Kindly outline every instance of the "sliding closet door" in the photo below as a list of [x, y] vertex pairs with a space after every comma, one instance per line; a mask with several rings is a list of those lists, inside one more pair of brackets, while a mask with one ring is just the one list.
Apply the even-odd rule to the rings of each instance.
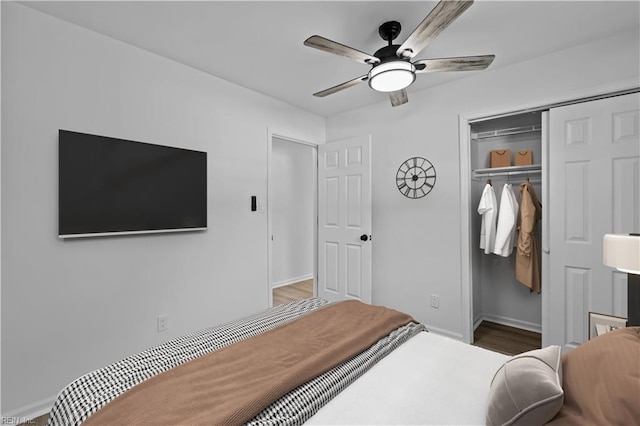
[[550, 286], [549, 333], [548, 344], [557, 344], [571, 349], [588, 339], [588, 317], [590, 311], [626, 317], [626, 276], [602, 264], [602, 240], [605, 233], [640, 232], [640, 115], [639, 111], [640, 97], [638, 93], [551, 109], [550, 113], [549, 172], [550, 249], [549, 262]]

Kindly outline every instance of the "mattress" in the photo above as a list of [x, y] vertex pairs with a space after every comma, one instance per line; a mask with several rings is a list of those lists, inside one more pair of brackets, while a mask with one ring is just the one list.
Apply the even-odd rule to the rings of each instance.
[[484, 424], [486, 404], [490, 383], [495, 373], [509, 357], [505, 355], [470, 345], [433, 333], [419, 333], [381, 360], [357, 380], [321, 408], [306, 424], [314, 425], [377, 424]]

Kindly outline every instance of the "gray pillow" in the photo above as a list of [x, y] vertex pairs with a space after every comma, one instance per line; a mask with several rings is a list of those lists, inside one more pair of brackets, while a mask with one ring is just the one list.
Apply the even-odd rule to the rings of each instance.
[[541, 425], [549, 421], [556, 415], [563, 405], [564, 393], [562, 387], [562, 380], [561, 347], [554, 345], [516, 355], [504, 363], [496, 373], [490, 385], [486, 415], [486, 424], [491, 425]]

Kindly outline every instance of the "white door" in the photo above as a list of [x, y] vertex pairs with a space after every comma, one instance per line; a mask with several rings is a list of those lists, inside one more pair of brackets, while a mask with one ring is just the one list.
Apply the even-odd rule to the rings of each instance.
[[549, 153], [550, 252], [548, 256], [550, 280], [549, 333], [545, 343], [573, 348], [588, 339], [588, 318], [589, 311], [618, 316], [626, 316], [626, 275], [602, 264], [602, 242], [604, 234], [638, 232], [640, 228], [640, 95], [637, 93], [551, 109], [550, 114]]
[[318, 146], [318, 295], [331, 301], [353, 299], [371, 303], [371, 255], [372, 251], [371, 234], [371, 143], [370, 136], [363, 136], [333, 142]]

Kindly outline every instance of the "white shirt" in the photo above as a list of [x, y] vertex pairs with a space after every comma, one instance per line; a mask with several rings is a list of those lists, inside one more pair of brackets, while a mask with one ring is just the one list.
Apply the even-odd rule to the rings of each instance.
[[516, 244], [516, 225], [519, 208], [515, 194], [510, 183], [506, 183], [503, 188], [500, 204], [495, 241], [493, 253], [505, 257], [512, 255], [514, 245]]
[[495, 241], [497, 212], [497, 201], [494, 189], [490, 184], [486, 184], [478, 207], [478, 212], [482, 217], [480, 240], [480, 248], [484, 250], [485, 254], [490, 254], [493, 250]]

